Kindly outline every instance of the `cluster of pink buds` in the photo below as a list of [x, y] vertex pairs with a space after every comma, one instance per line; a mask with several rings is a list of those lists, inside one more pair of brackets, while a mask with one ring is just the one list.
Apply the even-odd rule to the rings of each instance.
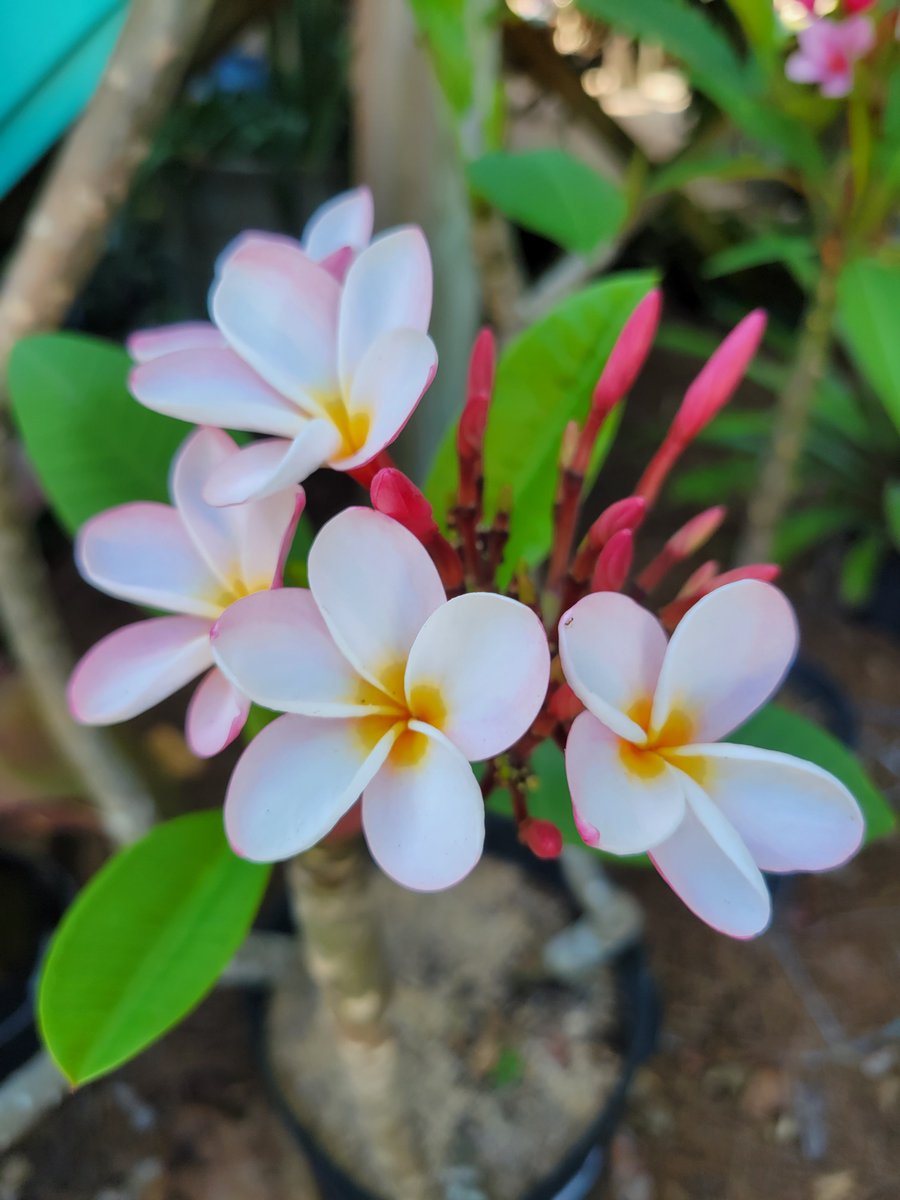
[[[688, 389], [669, 429], [630, 495], [606, 507], [578, 542], [586, 480], [599, 433], [633, 385], [649, 353], [660, 317], [661, 294], [652, 291], [631, 314], [593, 392], [583, 425], [572, 421], [563, 436], [549, 564], [541, 579], [520, 568], [505, 591], [497, 581], [514, 515], [502, 501], [489, 522], [484, 515], [484, 444], [494, 384], [496, 346], [487, 330], [475, 342], [457, 435], [458, 492], [443, 533], [424, 494], [392, 462], [387, 450], [432, 379], [436, 356], [428, 334], [432, 270], [420, 231], [402, 229], [371, 240], [371, 198], [361, 188], [317, 213], [301, 242], [251, 233], [237, 240], [220, 260], [211, 294], [212, 323], [176, 326], [135, 336], [132, 388], [142, 404], [207, 426], [189, 437], [173, 466], [172, 505], [131, 504], [92, 519], [78, 538], [78, 561], [87, 579], [114, 595], [174, 614], [130, 624], [89, 651], [72, 676], [71, 708], [79, 720], [104, 724], [134, 716], [206, 672], [188, 711], [187, 736], [197, 754], [214, 754], [239, 734], [252, 702], [281, 714], [247, 745], [229, 782], [223, 818], [234, 851], [257, 862], [282, 860], [357, 822], [379, 867], [406, 887], [429, 892], [458, 883], [483, 853], [485, 797], [506, 788], [521, 842], [542, 859], [561, 853], [561, 830], [529, 811], [533, 750], [549, 738], [564, 749], [575, 824], [585, 842], [617, 854], [646, 853], [697, 916], [732, 936], [754, 936], [770, 919], [763, 871], [822, 870], [848, 858], [862, 841], [862, 816], [841, 782], [803, 760], [720, 741], [775, 693], [797, 649], [797, 626], [788, 601], [770, 584], [778, 568], [762, 563], [723, 573], [713, 559], [698, 564], [677, 592], [669, 581], [714, 536], [727, 514], [718, 506], [693, 516], [654, 554], [644, 555], [638, 534], [680, 456], [734, 393], [763, 335], [765, 317], [752, 312], [727, 336]], [[371, 507], [348, 507], [319, 530], [308, 555], [308, 588], [282, 587], [284, 561], [304, 498], [301, 481], [322, 464], [347, 473], [369, 489]], [[266, 436], [239, 448], [221, 427], [240, 427]]]
[[787, 77], [796, 83], [817, 84], [823, 96], [831, 98], [842, 98], [849, 94], [853, 86], [855, 64], [870, 53], [876, 43], [876, 31], [872, 19], [865, 14], [878, 0], [842, 0], [838, 8], [844, 19], [816, 16], [816, 0], [800, 0], [814, 19], [798, 32], [798, 48], [787, 60], [785, 69]]

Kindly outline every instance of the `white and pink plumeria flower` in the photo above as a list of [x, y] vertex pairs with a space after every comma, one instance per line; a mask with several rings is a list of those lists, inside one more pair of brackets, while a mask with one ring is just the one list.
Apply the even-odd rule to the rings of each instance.
[[238, 454], [238, 446], [224, 431], [201, 428], [188, 437], [173, 461], [170, 486], [174, 506], [153, 502], [128, 503], [96, 515], [79, 530], [75, 554], [82, 576], [97, 588], [117, 598], [175, 614], [138, 621], [103, 638], [77, 664], [69, 684], [69, 706], [77, 721], [102, 725], [123, 721], [149, 709], [206, 671], [187, 708], [186, 737], [192, 751], [203, 758], [213, 755], [230, 743], [244, 726], [250, 703], [214, 666], [210, 640], [211, 627], [232, 601], [254, 592], [280, 586], [284, 564], [304, 501], [303, 489], [295, 487], [233, 509], [212, 508], [202, 497], [209, 476]]
[[496, 594], [470, 593], [448, 601], [434, 564], [417, 539], [393, 519], [369, 509], [350, 508], [332, 519], [317, 536], [308, 559], [310, 590], [286, 589], [248, 596], [225, 611], [212, 632], [215, 660], [232, 683], [261, 705], [285, 713], [256, 736], [235, 768], [225, 802], [225, 824], [234, 851], [257, 862], [283, 860], [318, 843], [362, 795], [362, 827], [375, 862], [399, 883], [422, 892], [447, 888], [466, 876], [481, 856], [484, 833], [484, 801], [470, 763], [503, 752], [526, 732], [544, 701], [549, 679], [549, 650], [540, 620], [524, 604]]
[[[305, 234], [305, 245], [285, 236], [251, 232], [240, 236], [220, 258], [210, 296], [212, 324], [194, 323], [134, 335], [128, 346], [138, 362], [131, 375], [132, 394], [148, 408], [183, 420], [266, 435], [215, 472], [205, 491], [209, 502], [223, 507], [270, 494], [302, 481], [323, 464], [347, 472], [367, 464], [398, 436], [433, 378], [437, 362], [436, 348], [427, 333], [432, 303], [432, 267], [427, 243], [419, 228], [405, 227], [384, 233], [356, 253], [353, 247], [366, 237], [372, 214], [351, 197], [322, 214]], [[334, 250], [336, 242], [349, 238], [353, 244]]]
[[792, 607], [780, 591], [759, 581], [741, 581], [712, 592], [687, 612], [668, 643], [662, 627], [649, 612], [624, 595], [597, 593], [580, 600], [560, 619], [560, 656], [567, 681], [587, 709], [574, 720], [566, 746], [566, 769], [580, 833], [587, 842], [619, 856], [648, 852], [659, 872], [690, 909], [711, 926], [734, 937], [747, 938], [762, 932], [770, 920], [770, 897], [761, 872], [821, 871], [843, 863], [861, 846], [865, 822], [854, 798], [839, 780], [809, 762], [782, 753], [718, 741], [749, 718], [779, 687], [797, 650], [797, 626]]

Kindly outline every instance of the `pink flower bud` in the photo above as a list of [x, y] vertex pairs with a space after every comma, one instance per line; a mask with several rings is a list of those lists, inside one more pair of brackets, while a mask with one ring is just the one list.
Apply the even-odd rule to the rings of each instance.
[[398, 468], [384, 468], [377, 473], [371, 483], [370, 494], [373, 507], [378, 511], [394, 519], [420, 539], [428, 538], [436, 528], [430, 503], [416, 486]]
[[560, 856], [563, 846], [563, 840], [561, 832], [555, 824], [546, 820], [529, 818], [521, 824], [519, 834], [520, 838], [537, 857], [543, 859], [554, 859]]
[[493, 390], [496, 361], [496, 341], [491, 328], [486, 327], [481, 329], [474, 343], [469, 363], [467, 393], [467, 402], [474, 396], [490, 397]]
[[646, 500], [641, 496], [630, 496], [614, 503], [604, 510], [591, 526], [587, 535], [590, 545], [596, 550], [602, 549], [614, 534], [623, 529], [630, 529], [634, 531], [641, 525], [647, 510]]
[[713, 580], [720, 570], [720, 563], [716, 560], [708, 560], [700, 565], [687, 579], [677, 594], [676, 599], [688, 597], [700, 592]]
[[473, 395], [467, 402], [460, 416], [457, 431], [457, 446], [460, 457], [480, 455], [486, 430], [490, 401], [489, 395]]
[[[843, 0], [843, 5], [844, 11], [848, 14], [853, 15], [864, 12], [874, 6], [877, 0]], [[810, 8], [810, 11], [813, 11], [815, 0], [805, 5]]]
[[613, 348], [593, 393], [592, 408], [605, 414], [629, 392], [646, 360], [653, 342], [659, 322], [663, 296], [659, 289], [654, 289], [640, 301], [629, 317]]
[[750, 362], [757, 350], [766, 327], [767, 317], [763, 310], [757, 309], [746, 316], [725, 338], [689, 386], [671, 427], [670, 436], [683, 446], [695, 438], [704, 427], [712, 420], [731, 397], [743, 377]]
[[780, 575], [781, 568], [776, 564], [751, 564], [718, 574], [704, 583], [696, 590], [688, 594], [685, 587], [677, 598], [659, 611], [659, 619], [668, 629], [673, 629], [687, 612], [701, 599], [713, 591], [728, 584], [749, 579], [770, 583]]
[[657, 588], [673, 567], [682, 562], [708, 541], [719, 528], [727, 515], [727, 509], [723, 506], [716, 506], [696, 515], [670, 537], [661, 551], [643, 570], [637, 578], [637, 585], [648, 593]]
[[634, 554], [634, 535], [630, 529], [621, 529], [611, 537], [600, 553], [593, 571], [590, 588], [592, 592], [610, 591], [615, 592], [621, 591], [630, 573]]

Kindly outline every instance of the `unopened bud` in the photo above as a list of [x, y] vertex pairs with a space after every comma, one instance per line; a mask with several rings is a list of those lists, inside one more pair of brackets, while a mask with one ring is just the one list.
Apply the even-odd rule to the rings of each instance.
[[713, 580], [720, 570], [720, 563], [716, 560], [708, 560], [700, 565], [686, 580], [677, 594], [676, 599], [688, 597], [700, 592]]
[[682, 594], [659, 612], [659, 619], [667, 628], [672, 629], [692, 607], [707, 595], [721, 587], [744, 580], [755, 580], [770, 583], [780, 576], [781, 568], [776, 564], [759, 563], [743, 566], [716, 575], [692, 593], [686, 593], [686, 589], [682, 589]]
[[606, 413], [628, 393], [644, 364], [651, 348], [659, 323], [663, 296], [659, 289], [654, 289], [638, 303], [629, 317], [612, 350], [593, 393], [592, 407]]
[[636, 530], [643, 521], [647, 508], [646, 500], [641, 496], [631, 496], [615, 502], [602, 512], [589, 529], [587, 536], [590, 545], [596, 550], [602, 549], [613, 535], [624, 529]]
[[490, 402], [488, 395], [475, 395], [468, 400], [460, 416], [457, 428], [457, 446], [459, 455], [463, 458], [481, 454], [487, 424]]
[[435, 528], [431, 505], [419, 489], [397, 468], [382, 468], [373, 479], [369, 490], [373, 508], [397, 521], [417, 537], [423, 539], [432, 534]]
[[651, 592], [661, 583], [673, 567], [687, 559], [708, 541], [719, 528], [727, 515], [727, 509], [723, 506], [716, 506], [696, 515], [670, 537], [660, 552], [644, 569], [637, 578], [637, 583], [644, 592]]
[[560, 856], [563, 846], [563, 840], [561, 832], [557, 826], [551, 822], [545, 820], [528, 818], [520, 826], [519, 837], [538, 858], [545, 859], [554, 859]]
[[493, 391], [496, 361], [496, 342], [492, 330], [486, 327], [479, 332], [474, 343], [470, 358], [467, 385], [467, 402], [474, 396], [490, 397]]
[[766, 327], [767, 317], [763, 310], [757, 309], [746, 316], [724, 339], [689, 386], [671, 427], [671, 436], [682, 445], [686, 445], [712, 420], [731, 397], [741, 380], [758, 348]]
[[621, 529], [611, 537], [599, 554], [591, 579], [590, 590], [594, 592], [619, 592], [623, 588], [631, 570], [634, 554], [634, 535], [630, 529]]

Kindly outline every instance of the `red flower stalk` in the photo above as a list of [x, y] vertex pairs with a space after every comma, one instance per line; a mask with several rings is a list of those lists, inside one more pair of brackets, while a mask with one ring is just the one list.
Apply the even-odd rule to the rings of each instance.
[[622, 529], [613, 535], [600, 552], [592, 575], [590, 587], [591, 592], [613, 591], [617, 592], [622, 590], [631, 570], [634, 554], [634, 535], [630, 529]]
[[673, 629], [689, 609], [710, 592], [727, 584], [747, 579], [759, 580], [763, 582], [772, 582], [779, 576], [781, 568], [776, 564], [760, 563], [737, 568], [716, 575], [690, 594], [681, 595], [659, 611], [659, 620], [668, 628]]
[[644, 472], [635, 491], [646, 498], [648, 505], [652, 505], [673, 466], [687, 447], [719, 412], [733, 395], [761, 341], [767, 321], [765, 311], [757, 309], [750, 313], [731, 331], [712, 355], [688, 389], [663, 443]]
[[397, 468], [390, 467], [380, 470], [371, 481], [370, 495], [373, 508], [397, 521], [417, 537], [428, 551], [437, 568], [446, 589], [450, 594], [461, 592], [463, 585], [462, 566], [457, 552], [440, 531], [433, 517], [431, 504], [414, 483]]
[[466, 400], [457, 427], [457, 449], [460, 467], [459, 503], [461, 507], [478, 509], [480, 505], [483, 447], [495, 374], [496, 346], [492, 331], [486, 328], [481, 330], [474, 344], [469, 365]]
[[684, 561], [709, 541], [722, 524], [727, 514], [725, 506], [715, 506], [696, 515], [670, 537], [660, 552], [637, 577], [636, 583], [646, 593], [652, 592], [663, 580], [673, 567]]

